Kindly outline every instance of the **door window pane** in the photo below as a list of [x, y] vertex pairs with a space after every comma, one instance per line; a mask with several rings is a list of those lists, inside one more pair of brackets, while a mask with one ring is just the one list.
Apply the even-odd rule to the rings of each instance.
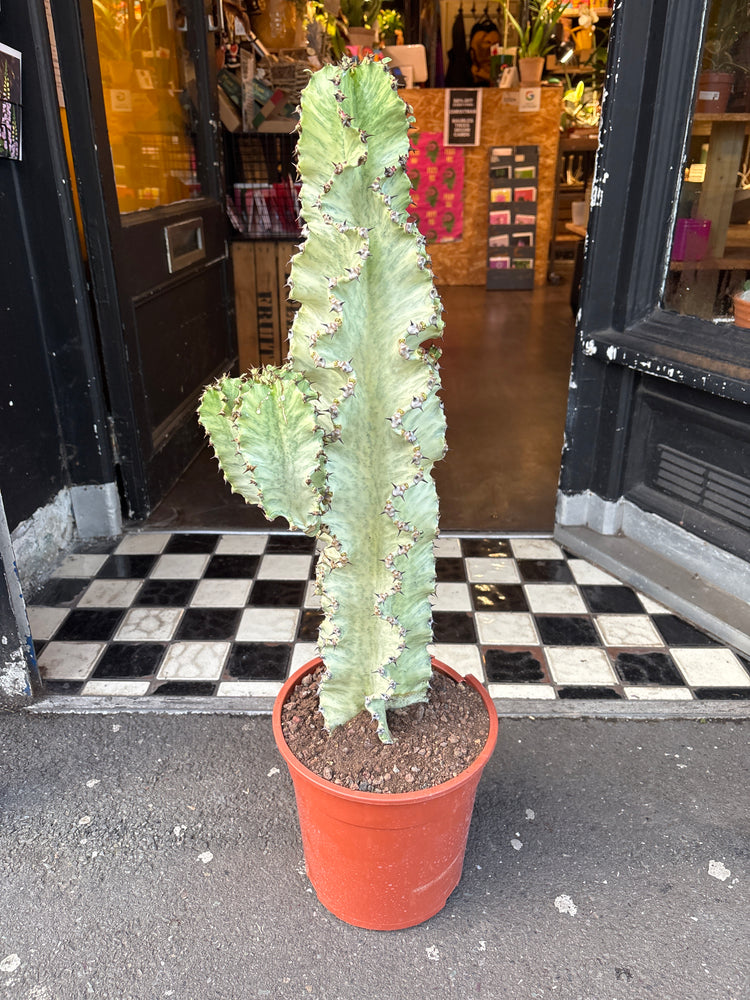
[[745, 0], [714, 0], [710, 10], [692, 125], [672, 242], [670, 265], [663, 306], [680, 314], [730, 322], [734, 315], [733, 299], [750, 277], [750, 109], [750, 3]]
[[176, 0], [92, 0], [94, 12], [107, 122], [120, 212], [126, 213], [197, 197], [202, 193], [198, 182], [195, 149], [195, 70], [188, 50], [185, 19]]

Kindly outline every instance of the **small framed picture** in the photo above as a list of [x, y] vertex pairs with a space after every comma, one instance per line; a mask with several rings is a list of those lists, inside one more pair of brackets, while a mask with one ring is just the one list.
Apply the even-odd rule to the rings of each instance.
[[494, 225], [507, 226], [511, 224], [511, 214], [510, 210], [499, 210], [490, 212], [489, 217], [490, 225]]
[[506, 203], [512, 201], [512, 192], [510, 188], [493, 188], [490, 193], [490, 199], [492, 203]]

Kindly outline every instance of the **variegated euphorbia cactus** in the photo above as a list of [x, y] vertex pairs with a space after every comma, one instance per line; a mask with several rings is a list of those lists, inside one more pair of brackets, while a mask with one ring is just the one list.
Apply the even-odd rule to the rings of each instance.
[[420, 346], [442, 331], [441, 308], [422, 238], [408, 216], [411, 189], [405, 171], [411, 110], [398, 95], [393, 77], [383, 63], [345, 61], [313, 73], [302, 95], [298, 149], [304, 241], [292, 261], [290, 288], [299, 305], [290, 336], [290, 353], [285, 365], [220, 380], [204, 392], [199, 413], [229, 485], [272, 518], [283, 514], [292, 526], [321, 539], [316, 579], [324, 616], [319, 633], [319, 650], [326, 668], [319, 692], [321, 710], [329, 731], [367, 708], [377, 721], [380, 739], [390, 741], [386, 711], [426, 699], [430, 678], [431, 602], [435, 581], [433, 541], [437, 533], [438, 501], [430, 469], [445, 452], [445, 422], [439, 397], [438, 348]]

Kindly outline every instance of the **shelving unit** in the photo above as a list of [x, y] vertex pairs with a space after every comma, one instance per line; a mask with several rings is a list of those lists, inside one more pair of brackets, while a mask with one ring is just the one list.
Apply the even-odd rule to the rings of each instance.
[[708, 137], [708, 150], [705, 173], [695, 213], [698, 218], [710, 221], [711, 226], [706, 255], [699, 260], [670, 261], [670, 271], [681, 272], [677, 291], [681, 311], [704, 318], [711, 318], [720, 272], [730, 270], [750, 270], [750, 225], [730, 225], [737, 179], [750, 122], [750, 113], [705, 114], [696, 112], [693, 121], [693, 135]]

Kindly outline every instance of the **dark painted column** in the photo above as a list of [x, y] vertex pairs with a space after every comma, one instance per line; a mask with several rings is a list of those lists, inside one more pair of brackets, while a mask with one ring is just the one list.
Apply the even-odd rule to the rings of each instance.
[[25, 607], [16, 569], [11, 541], [2, 501], [0, 495], [0, 711], [23, 707], [41, 688]]

